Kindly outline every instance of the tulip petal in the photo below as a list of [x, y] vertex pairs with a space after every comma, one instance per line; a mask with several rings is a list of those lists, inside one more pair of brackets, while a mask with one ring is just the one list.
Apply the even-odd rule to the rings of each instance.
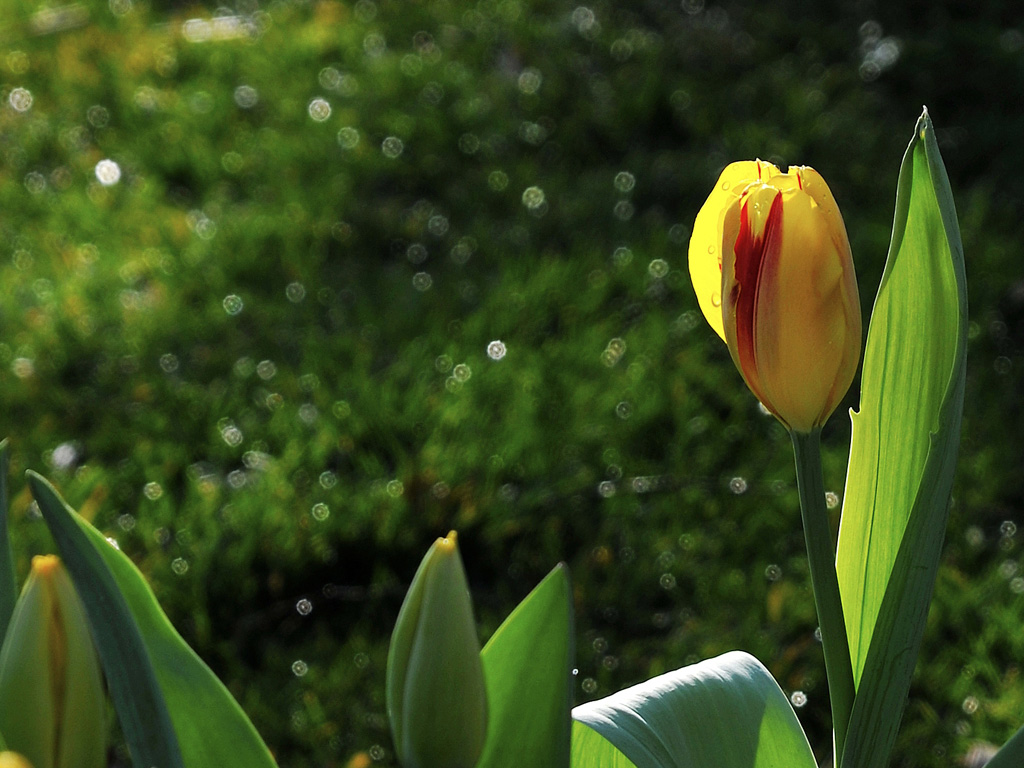
[[831, 225], [821, 216], [814, 199], [798, 190], [789, 190], [780, 195], [783, 217], [779, 234], [788, 243], [798, 243], [800, 247], [787, 247], [785, 255], [766, 276], [759, 289], [763, 299], [757, 306], [754, 343], [761, 386], [774, 412], [784, 414], [787, 426], [806, 433], [824, 421], [837, 404], [835, 393], [845, 394], [855, 372], [856, 358], [849, 364], [851, 357], [859, 354], [860, 310], [852, 324], [844, 297], [845, 282], [844, 256], [836, 250]]
[[773, 187], [755, 184], [728, 211], [726, 228], [729, 233], [735, 225], [734, 247], [725, 250], [723, 291], [725, 296], [724, 316], [727, 343], [734, 360], [745, 381], [760, 401], [771, 407], [770, 393], [766, 392], [759, 372], [756, 331], [758, 319], [758, 307], [762, 299], [770, 302], [771, 296], [762, 290], [762, 281], [774, 282], [770, 276], [777, 268], [781, 243], [781, 196]]
[[724, 252], [731, 247], [723, 248], [726, 212], [751, 182], [769, 179], [779, 174], [779, 169], [770, 163], [758, 160], [731, 163], [723, 171], [707, 200], [698, 213], [694, 225], [689, 247], [689, 270], [700, 308], [711, 326], [722, 339], [726, 339], [722, 315], [722, 277]]

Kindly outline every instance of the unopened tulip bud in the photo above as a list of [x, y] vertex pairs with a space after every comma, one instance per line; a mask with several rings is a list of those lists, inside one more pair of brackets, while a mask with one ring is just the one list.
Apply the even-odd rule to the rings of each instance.
[[851, 251], [842, 217], [826, 182], [810, 167], [790, 167], [786, 174], [765, 161], [746, 161], [729, 164], [696, 219], [689, 249], [690, 273], [700, 306], [711, 327], [726, 341], [734, 362], [748, 385], [766, 408], [791, 430], [806, 433], [823, 425], [851, 385], [860, 357], [861, 315]]
[[16, 605], [0, 653], [0, 730], [9, 748], [24, 756], [36, 768], [103, 768], [106, 764], [106, 707], [99, 665], [83, 606], [63, 565], [56, 556], [33, 557], [31, 572]]
[[487, 729], [487, 704], [480, 650], [468, 586], [453, 530], [446, 538], [438, 538], [424, 558], [413, 580], [400, 611], [389, 649], [386, 690], [388, 712], [399, 760], [404, 768], [474, 768], [482, 751]]

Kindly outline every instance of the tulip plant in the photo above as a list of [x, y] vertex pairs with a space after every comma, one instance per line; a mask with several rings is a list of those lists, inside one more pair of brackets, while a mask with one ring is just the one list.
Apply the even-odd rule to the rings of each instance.
[[[839, 768], [884, 768], [889, 761], [919, 650], [939, 559], [957, 455], [964, 393], [967, 313], [964, 261], [952, 195], [927, 111], [920, 118], [900, 168], [892, 240], [868, 330], [838, 541], [833, 543], [825, 504], [819, 446], [820, 430], [853, 381], [861, 351], [861, 316], [849, 242], [839, 209], [824, 179], [810, 167], [782, 170], [760, 160], [729, 164], [696, 219], [690, 247], [690, 270], [699, 305], [753, 394], [791, 432], [811, 579], [821, 632], [834, 726], [831, 764]], [[389, 652], [385, 695], [398, 759], [407, 768], [815, 768], [814, 754], [786, 696], [764, 666], [740, 650], [670, 672], [600, 700], [571, 709], [573, 642], [571, 591], [565, 566], [556, 567], [480, 648], [467, 581], [454, 532], [434, 542], [416, 573], [401, 609]], [[139, 571], [109, 540], [67, 506], [49, 482], [30, 471], [28, 484], [60, 554], [33, 558], [29, 577], [18, 595], [7, 529], [7, 441], [0, 452], [0, 768], [100, 768], [106, 764], [106, 696], [113, 702], [135, 768], [274, 768], [272, 755], [227, 690], [171, 626]], [[1024, 728], [993, 757], [989, 768], [1024, 766]]]
[[[953, 199], [929, 114], [924, 110], [900, 167], [891, 243], [867, 336], [838, 540], [833, 543], [825, 501], [819, 445], [820, 430], [852, 384], [861, 354], [861, 313], [849, 241], [838, 206], [823, 177], [810, 167], [779, 168], [759, 160], [728, 165], [696, 218], [689, 250], [690, 271], [698, 303], [713, 330], [724, 340], [743, 379], [764, 407], [790, 431], [794, 449], [801, 511], [833, 716], [831, 764], [837, 768], [883, 768], [888, 764], [916, 663], [939, 560], [958, 450], [965, 381], [967, 314], [964, 260]], [[388, 674], [388, 706], [399, 759], [404, 768], [483, 768], [526, 765], [567, 768], [815, 768], [815, 756], [788, 700], [765, 666], [739, 650], [670, 672], [571, 711], [571, 738], [565, 741], [556, 727], [537, 728], [537, 711], [569, 720], [569, 665], [552, 665], [553, 656], [536, 656], [548, 672], [516, 680], [516, 671], [529, 668], [548, 630], [537, 607], [554, 582], [548, 577], [480, 652], [454, 534], [435, 543], [414, 578], [393, 635]], [[988, 768], [1018, 768], [1024, 764], [1024, 727], [992, 758]], [[544, 603], [560, 626], [570, 626], [566, 606], [548, 598]], [[496, 642], [504, 653], [487, 654]], [[516, 631], [515, 644], [502, 637]]]
[[0, 768], [102, 768], [107, 765], [107, 692], [112, 701], [135, 768], [273, 768], [276, 764], [268, 749], [229, 692], [173, 628], [138, 569], [113, 543], [68, 507], [48, 481], [30, 471], [28, 485], [61, 555], [35, 556], [27, 582], [18, 596], [8, 534], [8, 448], [5, 440], [0, 443], [0, 636]]

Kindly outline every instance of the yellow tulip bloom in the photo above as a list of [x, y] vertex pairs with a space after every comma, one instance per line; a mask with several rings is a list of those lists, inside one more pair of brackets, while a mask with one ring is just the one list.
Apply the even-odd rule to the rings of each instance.
[[106, 707], [98, 658], [92, 641], [84, 608], [61, 561], [53, 555], [34, 557], [30, 573], [15, 608], [0, 653], [0, 730], [9, 748], [24, 756], [36, 768], [103, 768], [106, 764]]
[[858, 365], [861, 341], [861, 314], [851, 251], [842, 217], [827, 184], [814, 169], [802, 166], [790, 167], [786, 174], [764, 160], [730, 163], [697, 216], [689, 248], [689, 269], [700, 307], [712, 328], [726, 341], [732, 357], [744, 380], [763, 405], [791, 430], [806, 433], [822, 426], [851, 385]]

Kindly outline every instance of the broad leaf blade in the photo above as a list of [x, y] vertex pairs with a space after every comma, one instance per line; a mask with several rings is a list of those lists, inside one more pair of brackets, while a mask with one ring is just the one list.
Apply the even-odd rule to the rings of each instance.
[[477, 768], [501, 768], [512, 765], [542, 768], [568, 768], [570, 747], [571, 669], [574, 650], [571, 594], [567, 568], [561, 563], [527, 596], [498, 629], [481, 652], [488, 697], [489, 717], [487, 740]]
[[169, 714], [143, 639], [128, 604], [103, 556], [103, 550], [117, 551], [98, 534], [99, 542], [94, 542], [87, 533], [93, 529], [68, 508], [49, 483], [30, 471], [28, 478], [33, 494], [48, 525], [85, 608], [112, 699], [135, 765], [139, 767], [183, 768], [184, 764]]
[[858, 689], [842, 764], [846, 768], [886, 765], [902, 714], [924, 628], [943, 539], [959, 443], [965, 375], [967, 308], [963, 255], [952, 195], [927, 111], [921, 117], [900, 169], [892, 243], [870, 326], [864, 364], [860, 413], [854, 414], [850, 464], [837, 554], [837, 568]]
[[[170, 623], [141, 573], [126, 556], [107, 542], [103, 535], [69, 508], [46, 481], [35, 475], [29, 475], [32, 489], [87, 608], [96, 635], [97, 622], [85, 592], [97, 592], [102, 581], [102, 593], [91, 598], [125, 603], [129, 616], [113, 616], [103, 633], [139, 633], [145, 655], [145, 663], [139, 662], [137, 666], [148, 666], [154, 673], [180, 748], [181, 757], [177, 763], [145, 759], [132, 752], [134, 763], [140, 767], [182, 765], [188, 768], [275, 768], [275, 763], [267, 748], [237, 703], [209, 668], [187, 645]], [[110, 646], [111, 640], [97, 636], [105, 673], [110, 681], [112, 667], [125, 667], [123, 671], [115, 669], [116, 674], [137, 675], [136, 665], [117, 658], [109, 665], [103, 654], [104, 645]], [[91, 570], [78, 575], [73, 567], [77, 562], [94, 564]], [[112, 684], [111, 691], [123, 726], [125, 717]], [[122, 702], [130, 702], [135, 694], [133, 688], [127, 696], [120, 694]]]
[[18, 590], [8, 528], [9, 522], [9, 441], [5, 438], [0, 443], [0, 643], [5, 636], [18, 596]]
[[[754, 657], [742, 652], [730, 653], [662, 675], [598, 701], [575, 707], [572, 718], [601, 735], [639, 768], [768, 768], [779, 765], [789, 768], [816, 768], [814, 757], [790, 703], [768, 671]], [[585, 753], [577, 763], [575, 746], [573, 768], [594, 765]], [[592, 748], [605, 751], [598, 743]]]
[[573, 721], [572, 729], [571, 768], [636, 768], [635, 764], [631, 761], [606, 739], [591, 728], [578, 721]]
[[1018, 768], [1024, 764], [1024, 727], [1021, 727], [1014, 735], [996, 754], [986, 765], [986, 768]]

